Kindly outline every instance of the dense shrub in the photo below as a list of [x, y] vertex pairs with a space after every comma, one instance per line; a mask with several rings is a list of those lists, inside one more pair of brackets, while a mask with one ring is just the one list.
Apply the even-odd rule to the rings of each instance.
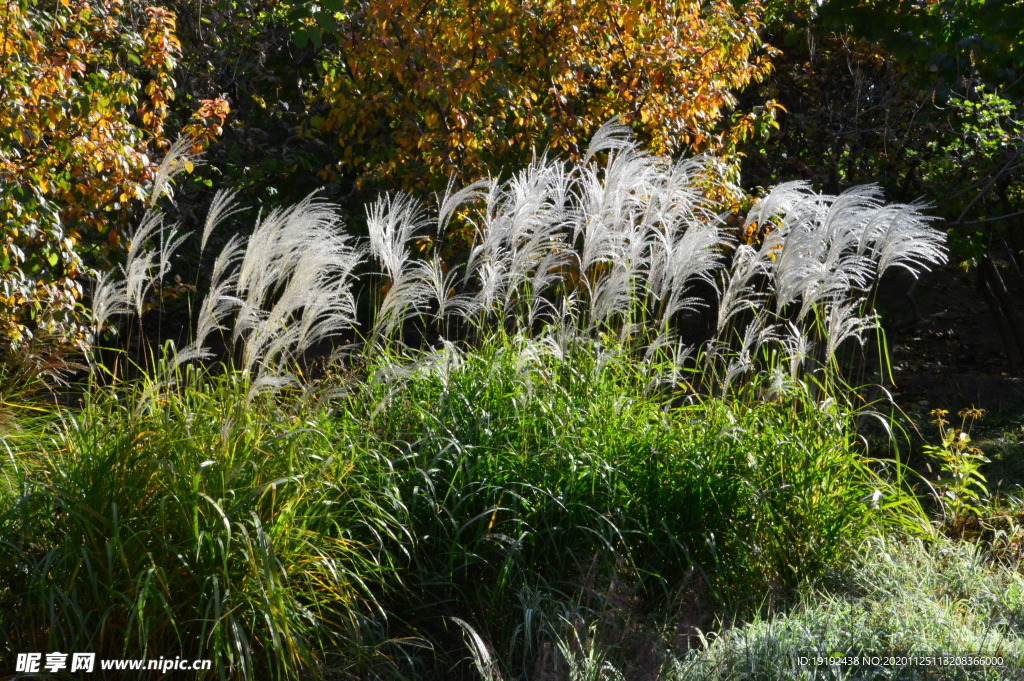
[[[638, 603], [662, 603], [700, 567], [719, 599], [741, 609], [756, 608], [766, 593], [781, 599], [844, 556], [871, 524], [871, 493], [879, 484], [851, 447], [850, 418], [839, 408], [820, 410], [795, 392], [786, 403], [759, 405], [725, 400], [671, 409], [670, 394], [648, 393], [644, 370], [616, 351], [582, 341], [558, 357], [535, 343], [496, 341], [479, 353], [424, 356], [411, 364], [381, 356], [364, 382], [346, 381], [349, 395], [323, 401], [296, 396], [248, 401], [249, 384], [240, 373], [210, 379], [187, 369], [170, 384], [141, 383], [90, 391], [82, 408], [5, 438], [7, 449], [0, 481], [0, 622], [6, 650], [90, 650], [107, 657], [211, 657], [220, 670], [239, 677], [289, 677], [301, 668], [325, 668], [357, 675], [397, 668], [422, 671], [457, 663], [462, 656], [448, 616], [471, 622], [514, 664], [527, 668], [541, 646], [554, 644], [565, 608], [587, 615], [615, 605], [615, 581]], [[436, 647], [433, 654], [416, 647], [416, 640]]]
[[[174, 15], [159, 7], [148, 7], [144, 13], [118, 1], [81, 0], [75, 1], [28, 0], [0, 4], [0, 146], [0, 214], [5, 230], [0, 247], [0, 345], [21, 342], [38, 331], [57, 341], [84, 340], [82, 310], [83, 284], [90, 265], [110, 265], [116, 260], [127, 218], [148, 196], [156, 165], [153, 159], [170, 146], [164, 126], [169, 100], [174, 97], [172, 75], [178, 51]], [[223, 102], [206, 102], [186, 129], [204, 143], [212, 137], [226, 112]]]
[[327, 27], [337, 42], [324, 48], [322, 85], [317, 97], [329, 107], [325, 115], [312, 120], [312, 125], [337, 137], [340, 171], [413, 189], [441, 189], [450, 174], [472, 181], [496, 167], [519, 165], [527, 161], [530, 148], [582, 155], [584, 144], [604, 121], [617, 114], [643, 132], [656, 151], [674, 153], [687, 149], [727, 151], [769, 117], [751, 113], [728, 120], [737, 89], [763, 77], [770, 67], [757, 35], [759, 6], [755, 1], [738, 6], [725, 2], [493, 2], [480, 6], [459, 1], [373, 2], [357, 4], [325, 2], [305, 30], [318, 36]]

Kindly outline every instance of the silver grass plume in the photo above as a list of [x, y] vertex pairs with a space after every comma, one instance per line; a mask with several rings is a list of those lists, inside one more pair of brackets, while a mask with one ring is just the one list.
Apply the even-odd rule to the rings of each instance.
[[367, 208], [367, 222], [370, 239], [370, 251], [376, 261], [382, 265], [390, 283], [387, 293], [377, 308], [373, 336], [390, 336], [393, 331], [400, 328], [409, 314], [419, 314], [427, 309], [431, 296], [431, 289], [420, 272], [415, 272], [407, 267], [411, 258], [410, 243], [428, 223], [426, 211], [422, 203], [406, 194], [400, 192], [393, 195], [385, 195]]
[[[695, 347], [686, 344], [682, 339], [672, 337], [670, 333], [662, 331], [645, 351], [644, 362], [646, 366], [656, 367], [656, 371], [649, 380], [649, 389], [653, 391], [662, 386], [676, 387], [682, 382], [686, 362], [695, 356]], [[667, 355], [666, 361], [653, 363], [654, 358], [660, 353]]]
[[445, 193], [438, 201], [437, 236], [442, 236], [451, 218], [459, 208], [486, 196], [492, 189], [494, 185], [494, 180], [478, 180], [457, 191], [454, 191], [455, 181], [454, 175], [449, 180]]
[[[133, 307], [138, 315], [142, 316], [146, 291], [156, 282], [160, 281], [171, 270], [171, 257], [189, 235], [180, 235], [176, 229], [167, 230], [163, 223], [163, 214], [155, 209], [150, 209], [145, 214], [139, 226], [129, 237], [129, 249], [124, 268], [126, 297], [129, 305]], [[146, 246], [147, 242], [155, 238], [159, 239], [158, 249], [154, 250]]]
[[237, 190], [225, 190], [221, 189], [215, 195], [207, 212], [200, 247], [200, 253], [204, 252], [209, 238], [215, 228], [229, 217], [242, 212], [242, 208], [236, 205]]
[[921, 216], [916, 205], [891, 205], [878, 210], [883, 214], [878, 217], [888, 223], [885, 233], [873, 244], [873, 254], [877, 259], [878, 276], [882, 276], [890, 267], [901, 267], [916, 277], [922, 272], [947, 260], [947, 250], [945, 244], [945, 234], [928, 226], [927, 221], [936, 219]]
[[173, 199], [172, 181], [178, 175], [188, 169], [192, 165], [200, 164], [199, 156], [188, 154], [188, 150], [194, 145], [195, 141], [192, 137], [185, 135], [178, 138], [167, 151], [156, 171], [148, 203], [148, 208], [153, 208], [162, 196], [166, 195]]
[[435, 319], [444, 320], [449, 313], [459, 314], [465, 316], [471, 305], [470, 295], [454, 293], [457, 282], [458, 267], [451, 268], [448, 272], [444, 272], [444, 265], [436, 253], [431, 260], [414, 262], [412, 269], [414, 278], [429, 292], [437, 307], [433, 315]]
[[210, 287], [202, 302], [193, 341], [177, 352], [174, 364], [179, 365], [194, 360], [208, 359], [211, 355], [205, 344], [210, 332], [227, 330], [224, 320], [241, 305], [242, 301], [233, 294], [237, 283], [238, 271], [231, 271], [235, 263], [241, 259], [244, 251], [244, 240], [235, 234], [224, 247], [215, 262]]
[[442, 385], [447, 385], [451, 374], [463, 364], [463, 354], [455, 344], [441, 338], [441, 347], [424, 354], [413, 362], [409, 368], [410, 375], [431, 376], [440, 379]]
[[[568, 261], [561, 233], [564, 218], [568, 176], [560, 165], [549, 164], [536, 166], [535, 172], [513, 179], [508, 186], [510, 223], [507, 238], [508, 265], [505, 310], [509, 310], [513, 303], [512, 294], [523, 297], [521, 301], [529, 309], [550, 281], [550, 271], [540, 271], [539, 268], [550, 269]], [[528, 290], [523, 290], [527, 283], [532, 283]]]
[[[820, 336], [825, 345], [823, 352], [825, 362], [832, 362], [841, 343], [854, 338], [863, 344], [865, 332], [877, 325], [877, 316], [858, 312], [866, 306], [867, 295], [889, 267], [903, 267], [915, 275], [946, 260], [945, 235], [929, 227], [930, 218], [919, 213], [920, 205], [885, 205], [880, 189], [874, 186], [855, 187], [837, 196], [818, 194], [805, 182], [790, 182], [775, 187], [749, 212], [745, 228], [755, 223], [768, 231], [756, 254], [751, 247], [739, 246], [723, 283], [716, 342], [721, 346], [728, 323], [743, 309], [765, 310], [765, 304], [772, 300], [775, 319], [788, 324], [788, 332], [782, 340], [791, 360], [790, 375], [794, 379], [811, 351], [811, 336]], [[767, 288], [760, 293], [753, 288], [763, 274]], [[800, 304], [795, 319], [789, 318], [787, 310], [794, 304]], [[813, 334], [807, 324], [817, 329]]]
[[111, 317], [128, 313], [131, 309], [128, 301], [127, 288], [125, 282], [115, 280], [110, 272], [102, 274], [96, 282], [92, 298], [92, 322], [91, 326], [93, 341], [99, 338], [100, 334], [106, 326]]
[[826, 329], [827, 344], [826, 349], [826, 363], [834, 358], [839, 347], [846, 340], [855, 339], [863, 346], [865, 332], [877, 327], [878, 317], [874, 314], [864, 317], [859, 317], [856, 313], [859, 301], [845, 301], [843, 302], [835, 302], [827, 306]]
[[714, 224], [704, 225], [698, 224], [686, 230], [678, 240], [668, 250], [661, 283], [661, 291], [666, 300], [662, 316], [666, 323], [677, 313], [686, 309], [692, 309], [702, 303], [700, 299], [686, 296], [692, 281], [702, 281], [713, 286], [714, 282], [713, 274], [721, 267], [721, 246], [727, 241]]
[[159, 259], [159, 254], [146, 246], [147, 242], [163, 229], [163, 216], [161, 212], [152, 209], [146, 212], [136, 230], [128, 237], [129, 249], [123, 270], [125, 278], [125, 291], [127, 302], [141, 316], [146, 291], [152, 283], [152, 271]]
[[310, 196], [288, 209], [276, 209], [261, 219], [247, 243], [238, 270], [226, 279], [221, 279], [228, 266], [238, 258], [239, 243], [233, 240], [225, 248], [215, 267], [215, 286], [204, 302], [208, 322], [204, 328], [215, 329], [226, 312], [237, 308], [231, 341], [242, 346], [241, 369], [256, 376], [259, 386], [272, 388], [286, 375], [288, 364], [318, 342], [336, 335], [354, 323], [355, 304], [351, 289], [355, 269], [362, 260], [364, 249], [341, 231], [341, 223], [336, 206]]
[[731, 357], [726, 368], [726, 373], [722, 382], [722, 395], [726, 395], [735, 379], [754, 368], [754, 356], [763, 344], [778, 339], [774, 332], [775, 327], [769, 323], [767, 311], [762, 311], [745, 327], [739, 352]]
[[791, 379], [795, 380], [800, 376], [801, 370], [805, 362], [809, 357], [812, 347], [811, 342], [801, 329], [791, 322], [788, 326], [788, 333], [781, 338], [784, 346], [789, 364], [789, 374]]
[[[269, 313], [268, 308], [281, 293], [295, 272], [298, 262], [311, 251], [327, 246], [330, 251], [332, 243], [340, 234], [337, 227], [339, 222], [335, 208], [330, 204], [316, 200], [315, 195], [311, 195], [299, 203], [288, 208], [279, 208], [260, 218], [253, 233], [249, 238], [238, 273], [237, 294], [241, 303], [234, 325], [232, 343], [246, 337], [247, 355], [255, 358], [253, 343], [262, 345], [266, 340], [266, 323]], [[285, 301], [287, 305], [295, 306], [295, 299]]]
[[760, 308], [768, 295], [756, 291], [752, 280], [763, 271], [762, 263], [757, 253], [750, 245], [739, 245], [734, 253], [732, 265], [726, 276], [719, 303], [716, 330], [716, 337], [722, 338], [731, 320], [742, 311]]
[[620, 123], [620, 117], [616, 116], [605, 123], [596, 131], [592, 137], [583, 160], [584, 165], [590, 164], [595, 155], [603, 151], [612, 151], [633, 147], [632, 133], [629, 127]]

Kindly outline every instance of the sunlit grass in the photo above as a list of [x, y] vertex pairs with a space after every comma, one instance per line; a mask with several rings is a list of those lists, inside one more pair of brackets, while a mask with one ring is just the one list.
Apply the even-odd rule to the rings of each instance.
[[[971, 544], [938, 541], [929, 546], [919, 542], [876, 538], [864, 544], [851, 565], [835, 573], [829, 589], [805, 591], [800, 604], [792, 612], [728, 629], [720, 636], [710, 638], [708, 649], [693, 653], [689, 659], [674, 657], [666, 666], [664, 678], [674, 681], [757, 681], [830, 679], [843, 680], [895, 679], [905, 681], [941, 678], [958, 681], [973, 679], [1015, 679], [1024, 674], [1024, 577], [1015, 570], [984, 564], [982, 552]], [[947, 664], [926, 659], [941, 656], [1001, 657], [1004, 666]], [[859, 658], [858, 664], [813, 665], [814, 657]], [[884, 658], [918, 657], [916, 664], [885, 664]], [[864, 662], [865, 656], [882, 660]]]
[[366, 584], [390, 569], [386, 556], [370, 547], [377, 533], [389, 531], [386, 499], [366, 496], [371, 489], [354, 470], [351, 448], [343, 441], [326, 439], [304, 415], [301, 403], [248, 404], [240, 377], [231, 374], [215, 379], [192, 376], [179, 388], [158, 390], [147, 382], [90, 390], [81, 410], [62, 411], [36, 433], [8, 439], [1, 490], [0, 619], [10, 650], [88, 650], [112, 657], [174, 655], [213, 658], [219, 674], [287, 676], [298, 667], [325, 660], [327, 652], [344, 643], [344, 665], [354, 665], [371, 649], [360, 647], [365, 627], [373, 627], [374, 596]]
[[720, 607], [747, 613], [786, 599], [834, 565], [885, 516], [886, 500], [896, 493], [874, 475], [852, 442], [851, 415], [836, 404], [820, 406], [795, 387], [775, 402], [710, 399], [680, 403], [677, 393], [645, 379], [649, 370], [615, 347], [579, 340], [557, 356], [529, 342], [490, 341], [473, 352], [381, 357], [341, 391], [294, 392], [252, 399], [246, 375], [230, 372], [215, 377], [190, 368], [161, 383], [147, 381], [91, 388], [81, 409], [55, 411], [53, 420], [7, 438], [0, 505], [2, 627], [10, 650], [91, 650], [114, 657], [173, 655], [213, 658], [221, 675], [286, 678], [305, 668], [353, 675], [411, 673], [459, 665], [464, 653], [452, 616], [476, 626], [506, 662], [524, 670], [543, 647], [555, 645], [566, 609], [586, 615], [608, 607], [614, 594], [594, 586], [617, 579], [650, 605], [670, 602], [674, 590], [700, 568]]

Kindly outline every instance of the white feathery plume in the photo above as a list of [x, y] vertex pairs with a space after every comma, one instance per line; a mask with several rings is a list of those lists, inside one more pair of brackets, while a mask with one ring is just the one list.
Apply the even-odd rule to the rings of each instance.
[[128, 237], [128, 242], [129, 246], [126, 259], [128, 261], [139, 258], [145, 248], [148, 241], [162, 229], [164, 215], [160, 210], [154, 209], [149, 209], [144, 214], [138, 226]]
[[667, 265], [664, 288], [667, 289], [668, 295], [662, 318], [667, 322], [677, 313], [685, 309], [692, 309], [701, 303], [700, 299], [685, 296], [693, 280], [702, 281], [714, 286], [714, 272], [722, 266], [720, 248], [725, 240], [715, 225], [694, 225], [685, 231], [672, 248], [670, 259]]
[[583, 246], [579, 260], [580, 273], [586, 274], [594, 264], [614, 261], [625, 250], [623, 246], [627, 226], [636, 226], [644, 212], [645, 199], [657, 191], [656, 177], [664, 167], [664, 161], [639, 151], [632, 142], [610, 152], [603, 174], [597, 167], [585, 166], [580, 169], [578, 206], [570, 221], [573, 226], [573, 241], [583, 237]]
[[484, 266], [485, 262], [493, 263], [502, 259], [502, 245], [506, 239], [509, 225], [503, 214], [502, 198], [503, 192], [496, 182], [489, 186], [485, 196], [485, 205], [481, 215], [475, 223], [476, 230], [475, 243], [469, 255], [465, 272], [465, 282], [478, 277], [480, 269]]
[[774, 332], [776, 327], [767, 323], [768, 317], [766, 312], [757, 315], [745, 328], [739, 352], [729, 360], [723, 382], [722, 395], [726, 394], [735, 379], [753, 368], [753, 357], [764, 343], [779, 339]]
[[175, 177], [188, 168], [189, 164], [195, 165], [201, 163], [196, 155], [191, 156], [187, 153], [196, 141], [192, 137], [185, 135], [178, 138], [167, 151], [156, 171], [148, 203], [148, 208], [153, 208], [158, 200], [165, 194], [173, 198], [172, 182]]
[[528, 310], [527, 328], [532, 327], [537, 318], [547, 309], [553, 314], [556, 310], [552, 302], [545, 298], [543, 294], [557, 284], [563, 281], [563, 270], [567, 269], [571, 262], [571, 252], [562, 242], [550, 244], [546, 253], [544, 253], [535, 269], [529, 284], [529, 288], [532, 293], [532, 300]]
[[822, 221], [822, 228], [829, 242], [843, 241], [849, 234], [856, 234], [862, 231], [864, 218], [870, 215], [871, 211], [883, 205], [883, 198], [880, 188], [876, 185], [864, 185], [853, 187], [834, 197], [829, 206], [828, 211]]
[[110, 318], [116, 315], [122, 315], [130, 312], [131, 308], [128, 297], [126, 284], [122, 281], [116, 281], [110, 272], [104, 272], [96, 282], [92, 298], [92, 330], [93, 338], [98, 338]]
[[605, 123], [596, 131], [592, 137], [583, 160], [584, 165], [589, 164], [593, 159], [595, 155], [603, 151], [615, 151], [632, 147], [634, 145], [632, 132], [628, 127], [620, 123], [620, 117], [616, 116]]
[[161, 237], [157, 263], [158, 269], [154, 279], [160, 281], [171, 269], [171, 259], [173, 255], [184, 241], [191, 235], [187, 233], [179, 235], [178, 229], [172, 229], [168, 232], [161, 232], [160, 237]]
[[861, 301], [857, 300], [837, 302], [827, 305], [826, 332], [827, 341], [826, 350], [826, 362], [830, 362], [834, 357], [839, 347], [844, 341], [853, 338], [863, 345], [865, 332], [877, 328], [878, 317], [872, 314], [866, 317], [857, 316], [856, 311]]
[[143, 307], [145, 299], [145, 294], [152, 282], [151, 271], [158, 263], [159, 254], [152, 250], [142, 250], [137, 256], [128, 260], [125, 266], [126, 296], [129, 302], [140, 317], [143, 313]]
[[[725, 333], [731, 320], [743, 309], [762, 310], [744, 332], [743, 348], [726, 370], [726, 387], [748, 366], [747, 350], [775, 337], [770, 327], [753, 335], [751, 331], [766, 323], [762, 316], [770, 313], [776, 323], [788, 323], [789, 333], [780, 340], [788, 353], [790, 379], [796, 379], [813, 348], [807, 333], [799, 327], [814, 312], [815, 319], [820, 319], [825, 362], [832, 362], [841, 343], [853, 337], [863, 344], [865, 332], [877, 326], [877, 316], [860, 316], [857, 311], [865, 305], [866, 294], [888, 267], [902, 266], [915, 273], [945, 260], [944, 234], [927, 226], [928, 219], [917, 211], [918, 206], [884, 205], [880, 190], [875, 186], [857, 187], [835, 196], [814, 193], [806, 182], [792, 182], [776, 186], [750, 211], [744, 226], [757, 225], [768, 230], [758, 251], [739, 245], [729, 271], [724, 275], [715, 341], [708, 346], [708, 357], [716, 356], [726, 345]], [[789, 315], [788, 308], [799, 303], [795, 320]], [[774, 298], [771, 313], [762, 306]], [[764, 292], [754, 290], [758, 284], [767, 284]]]
[[772, 368], [769, 379], [769, 387], [764, 396], [769, 400], [775, 400], [781, 398], [787, 391], [793, 382], [786, 374], [781, 365], [776, 364]]
[[281, 389], [295, 385], [297, 382], [295, 378], [291, 376], [275, 376], [267, 374], [261, 374], [253, 379], [249, 390], [247, 394], [247, 402], [250, 403], [260, 395], [280, 391]]
[[427, 215], [423, 204], [405, 193], [399, 192], [393, 195], [385, 194], [367, 209], [367, 224], [370, 237], [370, 250], [374, 258], [384, 266], [387, 275], [394, 281], [399, 280], [410, 257], [409, 243], [427, 223]]
[[631, 270], [626, 267], [611, 267], [607, 274], [600, 276], [592, 286], [590, 297], [590, 302], [588, 330], [608, 321], [616, 314], [624, 314], [629, 310], [633, 300], [631, 289]]
[[669, 365], [668, 371], [662, 374], [661, 383], [665, 385], [677, 386], [683, 382], [684, 369], [687, 361], [691, 360], [695, 355], [695, 348], [684, 343], [682, 339], [677, 339], [670, 347], [672, 348], [670, 353], [671, 361]]
[[822, 267], [825, 250], [824, 240], [817, 227], [824, 208], [821, 197], [815, 195], [813, 199], [795, 203], [783, 217], [782, 225], [779, 229], [783, 237], [781, 248], [774, 252], [775, 256], [771, 268], [776, 307], [776, 314], [780, 314], [804, 292], [813, 290], [816, 284], [825, 284], [828, 278]]
[[[772, 189], [748, 214], [744, 227], [756, 223], [767, 232], [759, 249], [737, 243], [722, 226], [720, 204], [707, 196], [707, 183], [717, 183], [716, 193], [735, 191], [715, 176], [715, 158], [700, 157], [673, 162], [640, 149], [628, 128], [613, 119], [596, 131], [582, 162], [574, 165], [540, 156], [506, 181], [489, 178], [455, 191], [453, 180], [437, 201], [437, 221], [429, 220], [424, 204], [404, 194], [385, 195], [367, 208], [368, 249], [343, 234], [335, 207], [311, 195], [298, 204], [261, 215], [248, 242], [233, 236], [216, 261], [209, 292], [200, 306], [195, 340], [176, 354], [178, 363], [210, 356], [205, 340], [234, 317], [231, 342], [241, 347], [241, 369], [253, 376], [251, 396], [289, 384], [289, 365], [319, 342], [352, 327], [355, 319], [354, 272], [368, 250], [390, 282], [374, 318], [373, 337], [392, 337], [412, 314], [431, 315], [440, 323], [453, 315], [480, 321], [513, 319], [519, 326], [519, 362], [537, 363], [550, 352], [564, 356], [582, 331], [605, 325], [625, 343], [638, 329], [634, 313], [644, 311], [656, 322], [646, 349], [648, 359], [670, 351], [677, 360], [657, 378], [678, 381], [687, 353], [673, 325], [681, 311], [708, 303], [694, 293], [694, 285], [704, 281], [718, 297], [716, 333], [706, 346], [707, 371], [719, 367], [725, 392], [744, 373], [759, 365], [763, 344], [777, 341], [785, 351], [790, 379], [795, 380], [812, 354], [831, 362], [842, 343], [876, 326], [876, 317], [859, 312], [870, 289], [890, 267], [902, 267], [916, 274], [946, 259], [944, 235], [931, 228], [917, 205], [885, 205], [878, 187], [858, 187], [836, 196], [815, 193], [806, 182], [785, 183]], [[129, 241], [123, 284], [102, 276], [95, 288], [93, 326], [96, 335], [110, 317], [133, 309], [141, 315], [147, 287], [169, 271], [171, 256], [185, 237], [164, 227], [162, 213], [151, 208], [186, 164], [186, 140], [178, 140], [161, 163], [148, 211]], [[438, 256], [417, 260], [410, 245], [429, 224], [441, 236], [459, 210], [476, 231], [464, 271], [446, 270]], [[202, 230], [201, 252], [218, 223], [237, 213], [234, 191], [215, 195]], [[445, 347], [414, 362], [425, 371], [451, 366], [459, 351], [445, 341]], [[779, 395], [787, 379], [782, 369], [771, 379]], [[820, 335], [825, 352], [814, 352], [810, 338]], [[538, 340], [532, 340], [537, 320], [547, 321]], [[724, 269], [725, 254], [732, 251], [732, 265]], [[753, 319], [737, 329], [736, 318]]]
[[866, 231], [866, 227], [882, 203], [880, 190], [873, 186], [851, 188], [833, 200], [822, 223], [821, 230], [825, 233], [828, 249], [823, 265], [827, 271], [833, 272], [852, 289], [865, 290], [869, 287], [874, 274], [874, 264], [858, 250], [861, 235]]
[[497, 302], [504, 294], [506, 278], [504, 265], [502, 261], [489, 258], [481, 261], [477, 269], [477, 276], [480, 283], [479, 290], [473, 298], [470, 305], [467, 309], [482, 315], [490, 314], [496, 307]]
[[441, 338], [441, 347], [423, 354], [410, 364], [405, 375], [431, 376], [440, 379], [442, 385], [447, 385], [452, 372], [458, 369], [463, 364], [463, 354], [455, 344]]
[[[566, 251], [560, 232], [564, 220], [569, 178], [562, 165], [551, 163], [542, 157], [500, 186], [492, 189], [487, 212], [481, 226], [480, 243], [471, 254], [469, 266], [481, 283], [480, 302], [501, 299], [502, 307], [498, 314], [507, 314], [517, 305], [526, 310], [534, 310], [545, 286], [553, 280], [549, 276], [554, 268], [550, 253]], [[488, 273], [480, 271], [486, 263], [490, 263]], [[538, 274], [539, 267], [546, 267], [548, 271]]]
[[421, 314], [427, 310], [431, 298], [432, 288], [421, 267], [409, 268], [411, 256], [409, 244], [428, 223], [426, 212], [422, 203], [403, 193], [384, 195], [367, 209], [367, 221], [370, 238], [370, 250], [375, 259], [382, 264], [390, 281], [389, 287], [376, 312], [373, 337], [390, 336], [396, 329], [400, 329], [410, 314]]
[[[781, 214], [788, 214], [793, 206], [810, 196], [816, 196], [808, 181], [790, 181], [775, 186], [753, 207], [744, 223], [743, 227], [744, 231], [754, 223], [762, 227], [772, 222], [774, 218]], [[785, 237], [784, 233], [779, 236]]]
[[376, 310], [373, 335], [377, 337], [388, 337], [397, 329], [401, 328], [407, 318], [414, 314], [422, 314], [428, 311], [433, 292], [432, 286], [420, 275], [421, 268], [411, 268], [402, 272], [399, 278], [391, 281], [390, 286], [383, 300]]
[[551, 206], [548, 195], [551, 167], [533, 164], [524, 172], [512, 177], [506, 186], [504, 208], [508, 226], [502, 249], [507, 262], [506, 309], [510, 306], [512, 296], [520, 292], [522, 286], [543, 250], [545, 238], [557, 229], [560, 218], [559, 213], [562, 207]]
[[217, 330], [227, 330], [224, 321], [242, 302], [232, 294], [237, 283], [237, 272], [228, 273], [228, 269], [243, 256], [244, 239], [235, 234], [224, 247], [215, 262], [210, 288], [204, 297], [200, 308], [194, 340], [175, 355], [175, 364], [179, 365], [197, 359], [207, 359], [212, 355], [205, 345], [209, 334]]
[[[268, 310], [273, 298], [280, 295], [291, 279], [303, 257], [319, 257], [324, 264], [323, 254], [335, 251], [334, 242], [341, 237], [338, 231], [340, 221], [334, 205], [316, 199], [315, 195], [311, 195], [302, 201], [288, 208], [274, 210], [260, 219], [248, 242], [239, 270], [237, 294], [242, 301], [236, 319], [232, 339], [233, 344], [246, 336], [247, 343], [258, 342], [261, 346], [266, 340]], [[248, 352], [252, 358], [260, 353]], [[257, 335], [249, 333], [262, 328]], [[322, 254], [310, 256], [311, 251]]]
[[553, 341], [557, 342], [561, 352], [562, 357], [568, 356], [571, 349], [580, 337], [577, 324], [579, 301], [575, 291], [571, 291], [561, 297], [554, 324], [550, 328]]
[[549, 349], [549, 348], [538, 340], [525, 336], [521, 335], [516, 337], [515, 342], [517, 348], [516, 367], [518, 373], [522, 374], [526, 372], [531, 368], [541, 363], [542, 359]]
[[737, 191], [725, 183], [715, 180], [714, 165], [713, 160], [703, 154], [692, 158], [682, 158], [671, 166], [669, 173], [664, 177], [662, 189], [651, 197], [651, 204], [657, 208], [661, 223], [668, 234], [673, 237], [680, 228], [701, 224], [712, 224], [719, 221], [714, 202], [709, 201], [703, 190], [699, 187], [698, 182], [705, 181], [730, 194]]
[[353, 324], [355, 319], [355, 304], [349, 286], [352, 273], [361, 258], [362, 250], [352, 246], [348, 237], [337, 232], [318, 234], [320, 240], [305, 250], [289, 273], [287, 283], [262, 325], [247, 341], [247, 369], [251, 369], [255, 358], [279, 372], [284, 370], [286, 364], [320, 341], [336, 335]]
[[559, 361], [563, 361], [566, 356], [566, 348], [562, 342], [557, 338], [552, 330], [553, 327], [548, 327], [548, 332], [544, 334], [536, 340], [539, 356], [547, 356]]
[[878, 209], [885, 212], [885, 219], [889, 225], [879, 243], [874, 244], [878, 260], [877, 268], [879, 277], [892, 267], [901, 267], [916, 277], [923, 271], [928, 271], [932, 267], [946, 262], [948, 256], [945, 244], [945, 234], [929, 226], [928, 222], [937, 218], [922, 216], [915, 207], [910, 205], [896, 205]]
[[644, 362], [648, 364], [652, 362], [658, 351], [665, 347], [669, 347], [678, 340], [673, 332], [667, 329], [662, 328], [655, 337], [644, 350]]
[[809, 357], [812, 347], [811, 341], [802, 330], [793, 323], [788, 323], [788, 329], [789, 333], [782, 337], [782, 341], [785, 349], [787, 358], [789, 362], [789, 373], [791, 379], [796, 380], [799, 376], [804, 363]]
[[228, 190], [220, 189], [215, 195], [208, 209], [201, 240], [200, 253], [204, 252], [209, 238], [215, 228], [226, 219], [241, 212], [242, 208], [236, 205], [237, 190]]
[[727, 395], [735, 379], [750, 370], [754, 366], [749, 353], [743, 352], [730, 359], [727, 365], [725, 375], [722, 381], [722, 387], [721, 392], [722, 396]]
[[429, 290], [430, 296], [437, 303], [437, 308], [434, 314], [434, 319], [443, 320], [449, 312], [463, 313], [470, 304], [468, 296], [464, 294], [454, 295], [456, 283], [458, 267], [454, 267], [446, 273], [442, 262], [436, 253], [431, 260], [412, 262], [412, 272], [415, 279], [419, 281], [425, 290]]
[[[246, 246], [237, 275], [234, 297], [217, 296], [224, 302], [209, 304], [215, 310], [218, 304], [238, 307], [231, 342], [242, 344], [242, 369], [260, 378], [277, 376], [285, 370], [287, 364], [319, 341], [332, 336], [354, 323], [355, 307], [350, 285], [364, 251], [340, 231], [341, 222], [335, 206], [310, 196], [290, 208], [275, 210], [260, 219]], [[237, 242], [231, 241], [214, 268], [223, 272], [236, 257]]]
[[[138, 315], [142, 315], [146, 292], [154, 281], [161, 279], [170, 269], [170, 258], [187, 236], [178, 236], [177, 230], [165, 231], [162, 212], [151, 208], [144, 215], [138, 227], [129, 237], [129, 249], [123, 270], [125, 277], [125, 292], [129, 305], [135, 308]], [[146, 247], [147, 241], [160, 237], [159, 251]]]
[[756, 275], [764, 272], [763, 264], [756, 251], [750, 245], [740, 245], [734, 253], [732, 265], [726, 276], [718, 308], [716, 331], [716, 337], [721, 338], [730, 321], [742, 311], [761, 307], [767, 296], [754, 291], [752, 280]]
[[492, 191], [495, 181], [490, 179], [476, 181], [453, 193], [455, 179], [453, 175], [449, 180], [444, 196], [438, 202], [437, 235], [442, 236], [452, 216], [459, 207], [486, 196]]

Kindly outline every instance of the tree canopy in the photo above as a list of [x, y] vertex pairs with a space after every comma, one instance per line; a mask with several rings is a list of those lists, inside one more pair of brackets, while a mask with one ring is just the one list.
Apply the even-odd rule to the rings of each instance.
[[750, 113], [729, 121], [738, 90], [768, 74], [771, 50], [763, 48], [758, 34], [760, 6], [754, 1], [737, 7], [728, 2], [680, 2], [673, 0], [601, 0], [594, 2], [423, 0], [373, 1], [356, 4], [324, 3], [334, 13], [314, 13], [318, 31], [328, 27], [337, 44], [322, 57], [322, 82], [314, 96], [328, 105], [326, 113], [311, 120], [312, 128], [338, 136], [338, 170], [390, 183], [441, 185], [453, 174], [467, 180], [487, 174], [488, 169], [524, 163], [523, 150], [546, 149], [579, 157], [581, 144], [605, 121], [616, 115], [646, 136], [655, 151], [677, 153], [686, 150], [730, 151], [762, 121]]

